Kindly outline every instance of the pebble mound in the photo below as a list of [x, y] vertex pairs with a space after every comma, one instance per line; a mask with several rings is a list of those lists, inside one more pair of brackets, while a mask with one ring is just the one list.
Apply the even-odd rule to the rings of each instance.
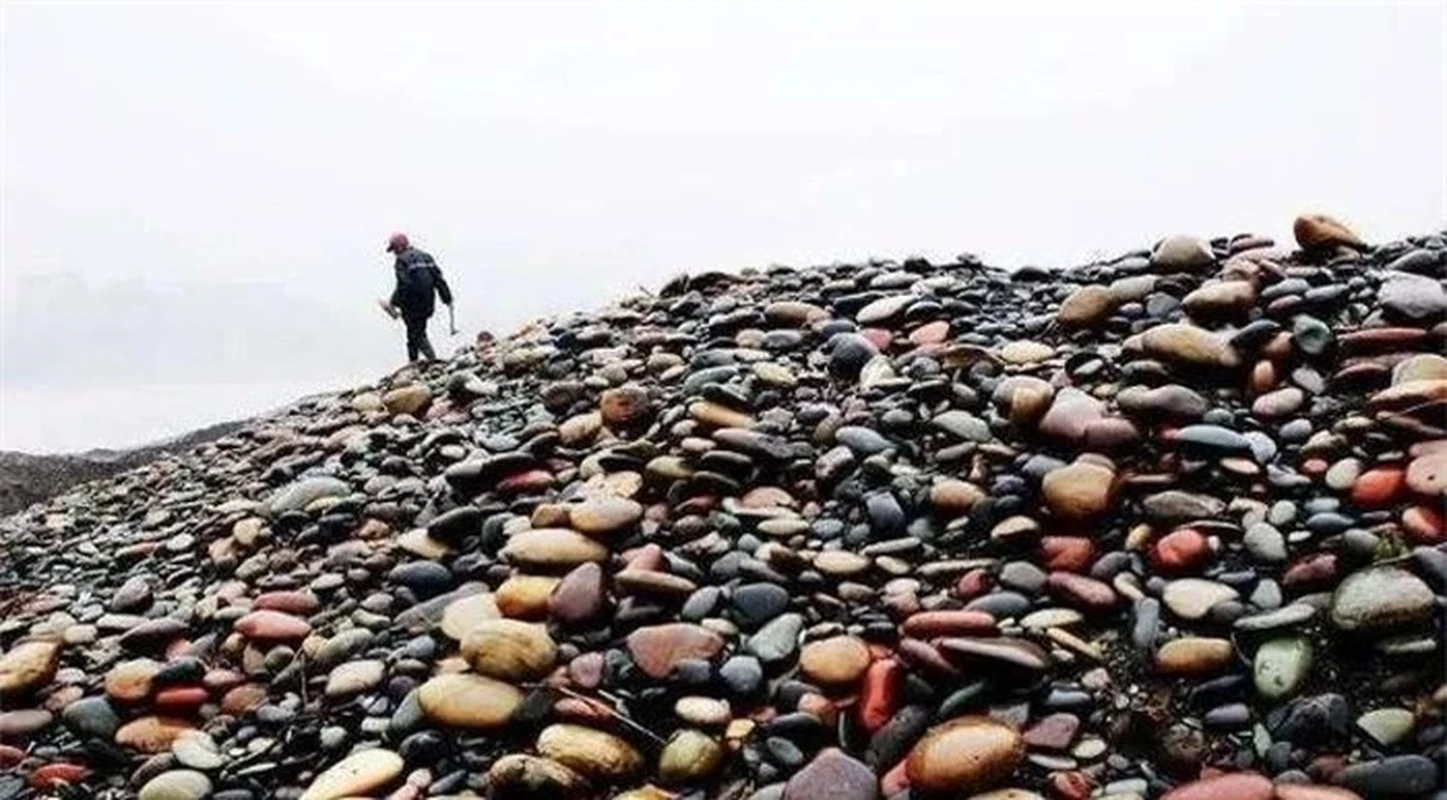
[[67, 493], [0, 522], [0, 798], [43, 796], [315, 800], [419, 797], [856, 800], [890, 797], [1229, 800], [1443, 797], [1447, 456], [1447, 242], [1438, 234], [1373, 247], [1329, 216], [1296, 219], [1294, 249], [1257, 236], [1166, 238], [1153, 247], [1075, 269], [998, 271], [971, 257], [690, 275], [601, 311], [551, 320], [350, 392], [306, 400], [213, 442]]

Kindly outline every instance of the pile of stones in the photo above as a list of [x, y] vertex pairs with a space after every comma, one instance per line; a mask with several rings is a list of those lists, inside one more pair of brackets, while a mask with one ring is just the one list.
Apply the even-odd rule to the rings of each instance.
[[595, 314], [558, 318], [347, 393], [304, 401], [216, 441], [68, 493], [0, 522], [0, 796], [237, 800], [426, 797], [828, 800], [883, 798], [1265, 800], [1443, 797], [1447, 457], [1447, 241], [1439, 234], [1372, 247], [1330, 217], [1297, 219], [1294, 249], [1251, 234], [1210, 240], [1178, 235], [1104, 263], [1063, 270], [989, 268], [973, 257], [688, 275]]

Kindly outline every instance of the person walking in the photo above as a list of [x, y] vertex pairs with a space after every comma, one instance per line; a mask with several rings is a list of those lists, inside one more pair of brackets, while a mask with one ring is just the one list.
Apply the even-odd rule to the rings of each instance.
[[[448, 308], [451, 321], [453, 297], [450, 289], [432, 255], [412, 246], [406, 234], [396, 233], [389, 238], [386, 251], [395, 255], [396, 286], [389, 300], [382, 308], [395, 319], [400, 316], [406, 328], [406, 346], [409, 360], [416, 361], [421, 356], [428, 360], [436, 360], [436, 355], [427, 335], [427, 324], [435, 308], [434, 296], [440, 299]], [[457, 333], [453, 322], [452, 333]]]

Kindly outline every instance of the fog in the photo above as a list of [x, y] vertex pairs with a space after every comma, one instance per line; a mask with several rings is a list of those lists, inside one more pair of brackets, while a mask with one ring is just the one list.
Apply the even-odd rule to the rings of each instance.
[[403, 361], [400, 327], [378, 313], [374, 300], [391, 290], [386, 235], [401, 229], [438, 258], [458, 297], [459, 340], [432, 329], [441, 350], [484, 328], [504, 334], [533, 317], [598, 305], [684, 270], [974, 252], [1001, 266], [1078, 264], [1180, 231], [1216, 236], [1250, 229], [1288, 241], [1291, 218], [1305, 209], [1339, 214], [1372, 241], [1440, 229], [1446, 216], [1447, 20], [1443, 3], [1114, 3], [1102, 8], [1012, 3], [488, 3], [468, 4], [374, 3], [4, 4], [0, 40], [0, 382], [0, 449], [52, 450], [135, 443], [284, 403], [295, 394], [373, 380]]

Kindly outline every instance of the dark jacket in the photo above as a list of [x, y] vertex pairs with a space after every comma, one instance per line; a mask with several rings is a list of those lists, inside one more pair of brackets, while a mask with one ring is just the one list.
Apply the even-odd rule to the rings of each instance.
[[430, 317], [434, 309], [434, 294], [446, 304], [451, 305], [453, 299], [450, 289], [431, 255], [416, 248], [408, 247], [397, 254], [395, 263], [396, 287], [391, 297], [391, 304], [399, 309], [404, 317]]

